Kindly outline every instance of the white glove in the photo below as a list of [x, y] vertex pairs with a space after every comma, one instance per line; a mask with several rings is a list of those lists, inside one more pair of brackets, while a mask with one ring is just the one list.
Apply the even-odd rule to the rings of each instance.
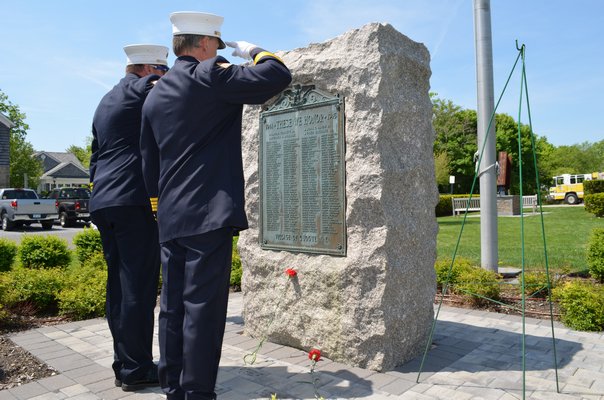
[[228, 42], [228, 41], [224, 44], [235, 49], [232, 53], [233, 56], [240, 57], [248, 60], [252, 59], [250, 52], [254, 49], [259, 47], [251, 43], [244, 41], [238, 41]]

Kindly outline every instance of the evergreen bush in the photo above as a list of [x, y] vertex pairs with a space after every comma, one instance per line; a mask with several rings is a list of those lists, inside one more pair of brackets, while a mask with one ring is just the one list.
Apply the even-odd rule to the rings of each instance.
[[76, 253], [80, 262], [80, 263], [84, 263], [94, 254], [100, 251], [102, 252], [102, 244], [101, 240], [100, 233], [97, 229], [89, 228], [85, 228], [73, 237], [73, 242], [76, 248]]
[[0, 238], [0, 272], [6, 271], [10, 270], [16, 256], [18, 250], [18, 246], [13, 242], [7, 239]]
[[[527, 297], [546, 298], [548, 294], [548, 285], [547, 274], [541, 270], [536, 272], [525, 272], [524, 277], [525, 289], [524, 291]], [[556, 285], [556, 281], [550, 273], [550, 288], [553, 289]]]
[[585, 195], [589, 195], [599, 193], [604, 193], [604, 180], [591, 180], [589, 181], [585, 181], [583, 182], [584, 192]]
[[486, 270], [480, 267], [473, 267], [468, 270], [463, 272], [459, 277], [460, 282], [455, 286], [454, 291], [458, 293], [462, 293], [467, 296], [471, 303], [477, 306], [484, 306], [488, 304], [490, 299], [495, 300], [499, 300], [500, 296], [500, 280], [499, 275], [492, 271]]
[[[442, 290], [448, 278], [449, 282], [449, 290], [460, 281], [460, 277], [464, 272], [469, 270], [473, 267], [470, 260], [459, 257], [455, 259], [455, 262], [451, 269], [451, 260], [449, 259], [437, 260], [435, 264], [435, 268], [437, 284], [437, 289]], [[450, 275], [448, 274], [450, 269]]]
[[453, 293], [463, 295], [472, 303], [477, 306], [483, 306], [487, 304], [489, 299], [498, 300], [500, 297], [499, 275], [491, 271], [488, 271], [477, 266], [473, 266], [469, 260], [461, 258], [457, 258], [452, 268], [451, 265], [451, 260], [443, 260], [435, 262], [435, 268], [437, 279], [437, 287], [442, 290], [449, 277], [449, 290]]
[[559, 303], [561, 310], [561, 320], [567, 326], [573, 329], [585, 331], [600, 331], [604, 330], [604, 286], [589, 282], [571, 281], [553, 290], [554, 297]]
[[82, 267], [72, 270], [67, 279], [68, 285], [63, 289], [59, 295], [59, 313], [75, 319], [81, 319], [97, 317], [101, 317], [105, 315], [106, 284], [107, 280], [107, 266], [102, 252], [97, 251], [88, 257], [87, 261], [80, 266]]
[[[468, 194], [445, 195], [441, 194], [435, 210], [436, 217], [448, 216], [452, 216], [453, 214], [452, 198], [468, 198], [471, 196]], [[476, 195], [472, 195], [472, 198], [479, 198], [479, 195], [475, 194]]]
[[451, 200], [453, 196], [449, 195], [440, 195], [439, 197], [439, 201], [436, 207], [435, 212], [435, 213], [437, 217], [446, 216], [451, 216], [453, 212], [452, 209], [452, 200]]
[[36, 270], [21, 267], [17, 267], [9, 272], [4, 273], [0, 283], [0, 292], [2, 295], [2, 303], [6, 308], [20, 309], [28, 313], [36, 314], [56, 311], [58, 303], [58, 294], [63, 288], [66, 281], [64, 271], [60, 268], [53, 268]]
[[241, 286], [242, 269], [242, 265], [240, 257], [237, 250], [237, 245], [238, 237], [234, 237], [233, 240], [232, 263], [231, 268], [230, 282], [230, 286], [237, 290], [240, 290]]
[[588, 244], [586, 257], [590, 275], [601, 283], [604, 283], [604, 228], [594, 228], [592, 231]]
[[37, 235], [23, 236], [18, 252], [22, 267], [38, 269], [45, 268], [65, 267], [69, 265], [71, 260], [71, 253], [68, 247], [66, 240], [50, 235], [45, 236]]
[[584, 198], [585, 210], [588, 212], [593, 214], [598, 217], [604, 217], [604, 193], [596, 193], [594, 194], [585, 195]]

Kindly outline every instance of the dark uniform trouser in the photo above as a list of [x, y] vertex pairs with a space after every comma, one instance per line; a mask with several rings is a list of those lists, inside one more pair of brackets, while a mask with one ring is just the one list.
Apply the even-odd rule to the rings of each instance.
[[232, 253], [233, 228], [223, 228], [200, 235], [175, 239], [161, 244], [162, 274], [163, 282], [160, 301], [159, 332], [160, 355], [159, 370], [160, 383], [168, 398], [178, 400], [185, 399], [185, 393], [187, 400], [215, 399], [214, 391], [220, 358], [226, 318]]
[[104, 253], [108, 266], [108, 272], [106, 302], [106, 316], [113, 339], [114, 351], [113, 369], [117, 378], [127, 383], [143, 378], [153, 363], [152, 354], [152, 346], [154, 322], [154, 310], [157, 300], [157, 293], [159, 276], [160, 258], [157, 224], [149, 207], [137, 206], [121, 206], [101, 209], [91, 213], [91, 218], [100, 231]]

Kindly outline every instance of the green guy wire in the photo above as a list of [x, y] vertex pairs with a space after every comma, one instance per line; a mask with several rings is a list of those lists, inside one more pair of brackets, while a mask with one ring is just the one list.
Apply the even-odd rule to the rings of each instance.
[[[548, 256], [544, 222], [541, 197], [537, 196], [540, 212], [541, 230], [543, 242], [545, 264], [548, 298], [550, 314], [550, 320], [552, 335], [552, 341], [553, 357], [556, 380], [556, 387], [557, 393], [560, 393], [558, 374], [557, 354], [554, 326], [552, 294], [551, 280], [550, 278]], [[540, 189], [539, 171], [537, 165], [537, 156], [534, 136], [532, 126], [532, 122], [530, 108], [529, 95], [527, 83], [524, 58], [523, 60], [523, 68], [522, 72], [524, 77], [524, 90], [526, 95], [527, 109], [528, 115], [530, 136], [533, 155], [533, 159], [535, 172], [536, 185], [539, 191]]]
[[[516, 47], [519, 53], [509, 75], [491, 116], [487, 130], [487, 135], [494, 120], [496, 112], [519, 60], [522, 59], [521, 85], [518, 120], [518, 142], [520, 199], [523, 195], [521, 129], [521, 120], [522, 100], [523, 92], [526, 97], [529, 123], [529, 128], [536, 178], [536, 187], [539, 192], [540, 186], [538, 174], [536, 149], [532, 126], [525, 62], [525, 45], [519, 47], [516, 40]], [[526, 336], [525, 323], [526, 311], [525, 254], [524, 231], [524, 217], [523, 206], [520, 210], [521, 230], [521, 261], [522, 267], [521, 282], [522, 298], [520, 310], [495, 300], [462, 289], [462, 291], [522, 312], [522, 381], [523, 399], [525, 398], [526, 388]], [[420, 365], [416, 381], [418, 384], [428, 351], [431, 345], [436, 325], [443, 301], [449, 287], [453, 267], [467, 217], [470, 202], [468, 200], [460, 231], [453, 254], [451, 264], [448, 270], [447, 277], [442, 289], [440, 298], [435, 316], [429, 335]], [[554, 363], [557, 392], [560, 393], [559, 387], [557, 361], [553, 316], [553, 305], [551, 295], [551, 283], [549, 271], [542, 202], [539, 194], [537, 198], [540, 211], [542, 236], [543, 241], [548, 295], [552, 333]], [[471, 199], [479, 172], [486, 143], [486, 139], [481, 149], [470, 192]]]
[[[520, 220], [521, 258], [521, 284], [522, 332], [522, 389], [523, 399], [525, 399], [526, 385], [526, 357], [525, 312], [526, 308], [525, 277], [525, 262], [524, 239], [524, 219], [523, 208], [521, 205], [520, 210]], [[521, 76], [519, 105], [518, 114], [518, 147], [519, 181], [520, 198], [522, 199], [523, 193], [522, 153], [521, 113], [522, 109], [522, 96], [524, 84], [524, 72]], [[524, 69], [524, 53], [525, 47], [523, 44], [519, 50], [522, 57], [523, 65], [523, 71]]]
[[[478, 174], [481, 165], [483, 153], [487, 142], [486, 137], [485, 139], [479, 157], [470, 191], [470, 197], [467, 204], [459, 235], [457, 239], [452, 258], [451, 264], [448, 270], [446, 281], [441, 291], [441, 295], [433, 323], [428, 338], [418, 373], [416, 381], [418, 383], [428, 351], [430, 347], [435, 329], [436, 324], [442, 305], [446, 293], [448, 289], [454, 263], [463, 231], [467, 218], [470, 201], [472, 197]], [[520, 58], [520, 53], [516, 59], [502, 91], [495, 106], [486, 131], [488, 136], [491, 126], [496, 114], [496, 112]]]

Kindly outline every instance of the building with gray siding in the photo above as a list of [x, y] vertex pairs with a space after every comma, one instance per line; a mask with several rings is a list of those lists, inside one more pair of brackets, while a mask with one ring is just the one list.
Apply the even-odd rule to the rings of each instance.
[[89, 172], [80, 162], [74, 154], [65, 152], [56, 152], [40, 151], [34, 153], [34, 157], [41, 161], [44, 172], [40, 178], [40, 182], [37, 189], [39, 193], [49, 191], [54, 188], [63, 187], [78, 187], [88, 185], [89, 181]]
[[9, 187], [10, 167], [9, 156], [10, 158], [10, 130], [15, 124], [11, 121], [4, 115], [0, 112], [0, 187]]

